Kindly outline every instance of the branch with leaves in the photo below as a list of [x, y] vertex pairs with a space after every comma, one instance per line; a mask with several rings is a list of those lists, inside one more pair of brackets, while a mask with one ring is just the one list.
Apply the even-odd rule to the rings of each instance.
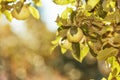
[[[71, 7], [67, 7], [63, 12], [62, 14], [57, 17], [56, 22], [59, 27], [58, 28], [57, 33], [57, 37], [55, 41], [51, 41], [54, 45], [52, 48], [53, 51], [55, 47], [59, 46], [61, 47], [61, 51], [63, 54], [67, 51], [70, 50], [74, 58], [80, 62], [82, 62], [82, 61], [88, 53], [90, 53], [99, 61], [105, 60], [110, 69], [110, 72], [108, 77], [106, 78], [108, 79], [103, 78], [103, 80], [120, 80], [120, 52], [119, 54], [120, 50], [120, 1], [118, 0], [54, 0], [52, 1], [59, 5], [71, 5]], [[75, 9], [73, 8], [74, 6], [75, 8]]]
[[39, 19], [39, 12], [38, 11], [34, 6], [35, 3], [35, 6], [40, 6], [41, 4], [40, 0], [0, 0], [0, 15], [3, 14], [4, 14], [9, 21], [12, 21], [13, 18], [16, 18], [18, 20], [23, 20], [27, 19], [31, 14], [34, 18]]

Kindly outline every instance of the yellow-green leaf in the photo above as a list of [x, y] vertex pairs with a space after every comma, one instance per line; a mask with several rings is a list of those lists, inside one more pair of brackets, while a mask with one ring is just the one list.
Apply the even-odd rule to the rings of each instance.
[[58, 44], [61, 38], [61, 37], [58, 36], [55, 40], [51, 41], [51, 42], [53, 45]]
[[120, 80], [120, 75], [118, 75], [117, 77], [116, 75], [116, 80]]
[[113, 77], [111, 73], [109, 73], [109, 75], [108, 80], [112, 80]]
[[120, 76], [119, 74], [120, 72], [120, 66], [115, 56], [112, 56], [110, 57], [106, 60], [108, 64], [109, 62], [111, 69], [111, 73], [109, 75], [108, 80], [113, 80], [111, 79], [116, 77], [116, 80], [119, 80]]
[[87, 6], [87, 10], [89, 10], [93, 9], [100, 0], [88, 0], [87, 4], [86, 8]]
[[61, 50], [62, 54], [66, 53], [67, 49], [61, 47]]
[[65, 8], [67, 9], [63, 11], [61, 15], [61, 16], [63, 19], [67, 19], [68, 17], [72, 12], [73, 11], [72, 8]]
[[108, 57], [115, 56], [118, 54], [118, 49], [114, 48], [115, 47], [111, 47], [109, 48], [105, 48], [105, 49], [100, 51], [98, 54], [97, 59], [100, 60], [106, 60]]
[[20, 13], [21, 10], [24, 4], [23, 2], [19, 1], [14, 5], [14, 9], [18, 12], [16, 13]]
[[34, 18], [39, 19], [39, 13], [37, 9], [32, 6], [29, 6], [29, 10], [31, 14], [32, 14]]
[[50, 53], [54, 52], [53, 51], [58, 45], [61, 38], [61, 37], [58, 36], [55, 40], [51, 42], [53, 45], [50, 50]]
[[6, 10], [3, 12], [6, 17], [9, 21], [12, 21], [12, 17], [13, 18], [11, 13], [7, 10]]
[[80, 51], [80, 60], [78, 61], [82, 62], [82, 61], [87, 54], [88, 54], [89, 50], [89, 48], [87, 44], [86, 44], [82, 47], [81, 45], [82, 49]]
[[61, 5], [65, 5], [70, 3], [74, 3], [76, 1], [74, 0], [53, 0], [54, 3]]
[[15, 0], [5, 0], [8, 2], [13, 2], [17, 0]]
[[33, 0], [33, 2], [34, 2], [36, 6], [41, 6], [42, 4], [41, 5], [41, 0]]
[[78, 43], [72, 43], [72, 54], [75, 59], [79, 61], [80, 57], [80, 44]]
[[102, 4], [103, 10], [107, 12], [115, 9], [116, 3], [116, 1], [112, 0], [104, 0]]

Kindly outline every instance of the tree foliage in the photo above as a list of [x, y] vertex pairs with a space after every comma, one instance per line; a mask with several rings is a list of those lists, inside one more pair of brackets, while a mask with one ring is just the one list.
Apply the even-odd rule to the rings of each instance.
[[[100, 61], [103, 60], [105, 60], [110, 69], [110, 72], [108, 77], [107, 80], [120, 80], [120, 59], [119, 55], [120, 47], [120, 1], [118, 0], [53, 0], [56, 4], [61, 5], [71, 5], [71, 7], [67, 7], [66, 10], [64, 10], [62, 14], [57, 17], [56, 22], [59, 27], [58, 26], [57, 35], [57, 39], [51, 43], [55, 44], [54, 45], [53, 49], [60, 44], [62, 53], [64, 53], [69, 50], [72, 54], [75, 59], [81, 62], [88, 53], [90, 53]], [[68, 46], [68, 44], [71, 44], [71, 47]], [[103, 80], [106, 80], [104, 77]], [[61, 46], [61, 44], [63, 45], [65, 46]]]
[[9, 21], [10, 21], [14, 18], [18, 19], [19, 20], [23, 20], [27, 19], [30, 15], [30, 14], [34, 16], [32, 17], [36, 17], [34, 18], [39, 19], [39, 13], [36, 8], [35, 8], [33, 4], [37, 5], [35, 6], [40, 6], [41, 4], [40, 0], [28, 0], [30, 1], [24, 0], [0, 0], [0, 15], [3, 14], [4, 14]]
[[[70, 50], [74, 58], [80, 62], [82, 62], [85, 57], [88, 53], [91, 53], [98, 61], [102, 61], [105, 60], [110, 70], [109, 76], [106, 78], [101, 79], [104, 80], [119, 80], [120, 78], [120, 31], [120, 1], [118, 0], [53, 0], [53, 2], [59, 5], [68, 5], [70, 6], [66, 8], [61, 15], [58, 16], [56, 20], [57, 25], [59, 26], [57, 32], [57, 37], [55, 41], [51, 41], [54, 45], [51, 50], [54, 50], [55, 47], [59, 46], [61, 47], [61, 51], [63, 54], [67, 52], [66, 51]], [[31, 14], [34, 18], [39, 19], [39, 13], [35, 7], [34, 8], [34, 3], [36, 6], [40, 6], [41, 4], [40, 0], [0, 0], [0, 15], [3, 14], [4, 14], [9, 21], [12, 21], [13, 18], [15, 18], [19, 20], [23, 20], [27, 19]]]

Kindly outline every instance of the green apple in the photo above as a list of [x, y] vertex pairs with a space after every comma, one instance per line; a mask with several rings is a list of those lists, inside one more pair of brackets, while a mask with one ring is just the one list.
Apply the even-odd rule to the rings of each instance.
[[108, 77], [109, 74], [111, 70], [110, 68], [110, 64], [107, 63], [103, 60], [99, 61], [98, 59], [98, 68], [100, 72], [100, 74], [101, 72], [103, 76]]
[[72, 27], [74, 28], [70, 28], [67, 33], [67, 39], [71, 42], [77, 42], [81, 41], [81, 40], [83, 37], [83, 33], [81, 29], [76, 27]]
[[67, 39], [66, 37], [66, 39], [62, 38], [59, 43], [60, 46], [65, 49], [70, 49], [72, 45]]
[[19, 14], [15, 9], [11, 12], [13, 17], [19, 20], [23, 20], [27, 19], [30, 15], [30, 11], [28, 9], [28, 5], [24, 5], [21, 10]]

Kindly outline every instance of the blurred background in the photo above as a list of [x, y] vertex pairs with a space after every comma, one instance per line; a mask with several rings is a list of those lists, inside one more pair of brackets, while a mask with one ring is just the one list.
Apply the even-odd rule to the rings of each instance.
[[25, 20], [24, 21], [20, 20], [13, 19], [13, 21], [11, 22], [7, 21], [4, 15], [0, 18], [0, 80], [100, 80], [103, 76], [106, 77], [108, 76], [109, 70], [107, 67], [103, 67], [106, 65], [104, 61], [97, 62], [97, 60], [88, 53], [88, 54], [85, 58], [82, 63], [81, 63], [77, 61], [72, 57], [70, 52], [68, 51], [65, 55], [61, 54], [59, 45], [55, 50], [54, 50], [52, 54], [50, 54], [50, 50], [51, 46], [52, 46], [51, 41], [55, 39], [55, 32], [57, 28], [57, 26], [55, 22], [56, 17], [67, 7], [65, 6], [60, 6], [56, 5], [51, 1], [53, 0], [42, 0], [42, 5], [41, 7], [37, 7], [39, 11], [41, 16], [40, 20], [35, 20], [32, 16]]

